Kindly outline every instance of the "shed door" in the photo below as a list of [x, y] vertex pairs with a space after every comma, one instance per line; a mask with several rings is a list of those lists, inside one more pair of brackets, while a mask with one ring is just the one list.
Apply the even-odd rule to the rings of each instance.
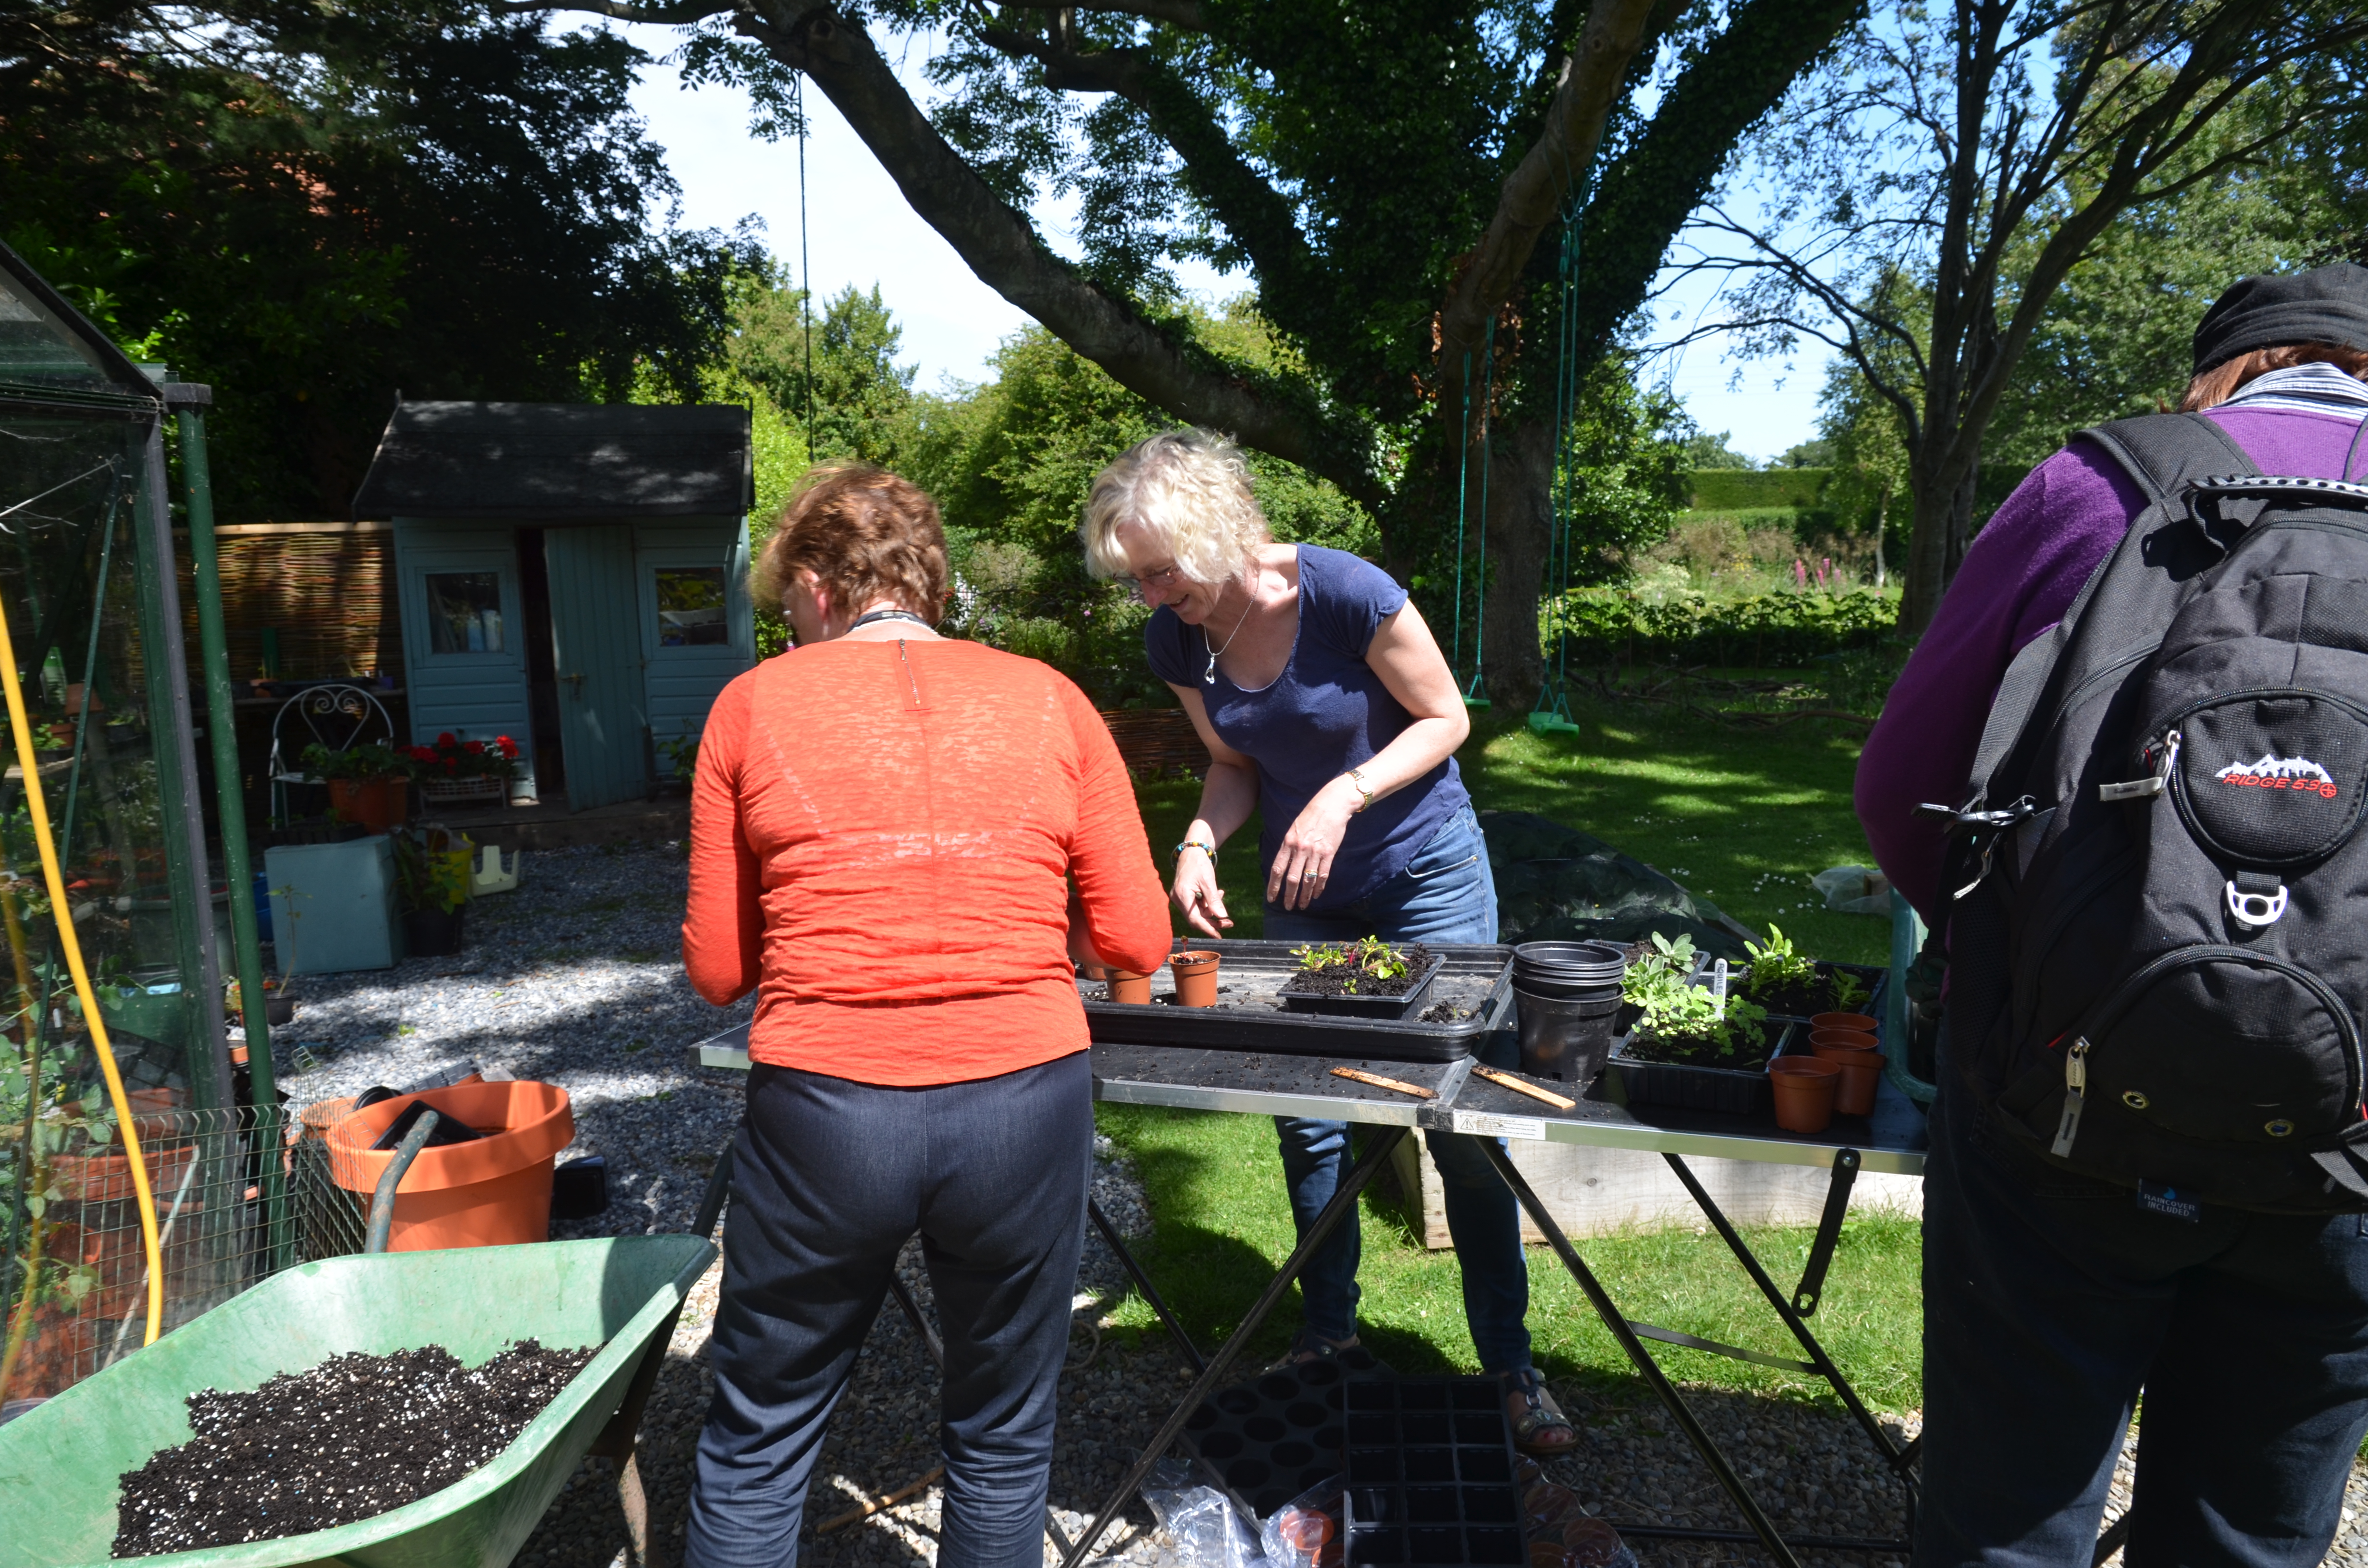
[[551, 528], [545, 535], [562, 741], [566, 766], [566, 793], [571, 809], [579, 811], [645, 795], [647, 736], [632, 528], [626, 525]]
[[[424, 744], [446, 731], [466, 741], [509, 735], [526, 749], [532, 739], [522, 644], [523, 626], [514, 535], [507, 525], [452, 524], [398, 518], [395, 523], [412, 739]], [[523, 779], [513, 792], [532, 794], [532, 757], [529, 750]]]
[[688, 764], [712, 702], [726, 684], [749, 668], [746, 597], [743, 590], [745, 525], [722, 517], [637, 524], [635, 533], [641, 599], [641, 633], [650, 728], [661, 778], [672, 774], [688, 780]]

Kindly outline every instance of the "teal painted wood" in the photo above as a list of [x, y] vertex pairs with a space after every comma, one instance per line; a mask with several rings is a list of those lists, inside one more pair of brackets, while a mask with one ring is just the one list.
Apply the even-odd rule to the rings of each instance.
[[[724, 686], [753, 664], [753, 623], [747, 612], [745, 581], [747, 532], [745, 521], [718, 517], [645, 523], [635, 526], [635, 566], [640, 645], [644, 663], [646, 697], [651, 732], [656, 743], [700, 733], [712, 703]], [[690, 645], [668, 645], [657, 595], [658, 575], [669, 567], [721, 571], [724, 590], [724, 642]]]
[[643, 796], [647, 792], [649, 736], [641, 642], [630, 632], [638, 610], [632, 526], [618, 525], [550, 528], [544, 535], [551, 598], [562, 737], [569, 806], [577, 811]]
[[[396, 518], [394, 526], [411, 737], [423, 744], [447, 731], [466, 741], [509, 735], [520, 748], [523, 776], [513, 791], [533, 793], [532, 729], [525, 663], [525, 627], [513, 527], [505, 522], [453, 523]], [[440, 573], [491, 573], [499, 581], [500, 651], [437, 651], [427, 577]]]

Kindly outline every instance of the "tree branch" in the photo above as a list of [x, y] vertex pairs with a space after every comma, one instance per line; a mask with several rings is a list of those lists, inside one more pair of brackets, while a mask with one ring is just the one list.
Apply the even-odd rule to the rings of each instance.
[[[1028, 219], [1004, 203], [930, 124], [861, 27], [826, 5], [806, 0], [743, 0], [734, 28], [815, 83], [888, 172], [915, 212], [948, 241], [976, 276], [1125, 387], [1179, 419], [1228, 430], [1244, 443], [1323, 475], [1368, 506], [1379, 505], [1384, 492], [1371, 462], [1372, 443], [1326, 419], [1317, 408], [1286, 402], [1144, 317], [1132, 303], [1092, 282], [1042, 244]], [[567, 0], [582, 9], [612, 0]]]
[[1067, 0], [997, 0], [1010, 9], [1055, 12], [1069, 9], [1132, 16], [1196, 32], [1207, 31], [1207, 14], [1200, 0], [1086, 0], [1086, 4], [1070, 5]]
[[564, 9], [591, 13], [620, 20], [666, 25], [689, 25], [711, 17], [730, 14], [735, 7], [731, 0], [677, 0], [671, 4], [634, 4], [628, 0], [490, 0], [491, 9], [499, 14], [523, 14]]

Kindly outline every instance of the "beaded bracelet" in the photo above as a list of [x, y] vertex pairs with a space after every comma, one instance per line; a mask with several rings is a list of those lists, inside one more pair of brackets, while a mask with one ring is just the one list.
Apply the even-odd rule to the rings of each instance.
[[1188, 838], [1174, 846], [1173, 853], [1179, 858], [1186, 850], [1196, 848], [1201, 849], [1213, 860], [1215, 854], [1215, 849], [1213, 844]]

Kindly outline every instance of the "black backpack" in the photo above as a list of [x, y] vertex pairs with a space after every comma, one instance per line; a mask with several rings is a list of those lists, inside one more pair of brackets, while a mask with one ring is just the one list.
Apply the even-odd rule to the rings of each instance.
[[1988, 720], [1964, 806], [1922, 808], [1949, 820], [1950, 1058], [1957, 1079], [1988, 1108], [1982, 1136], [2001, 1137], [2066, 1170], [2137, 1189], [2146, 1205], [2191, 1219], [2199, 1201], [2280, 1212], [2368, 1211], [2368, 1120], [2363, 1120], [2362, 1019], [2368, 994], [2368, 835], [2360, 832], [2368, 789], [2368, 486], [2263, 475], [2212, 420], [2169, 414], [2123, 421], [2085, 433], [2132, 474], [2150, 502], [2053, 631], [2013, 660]]

